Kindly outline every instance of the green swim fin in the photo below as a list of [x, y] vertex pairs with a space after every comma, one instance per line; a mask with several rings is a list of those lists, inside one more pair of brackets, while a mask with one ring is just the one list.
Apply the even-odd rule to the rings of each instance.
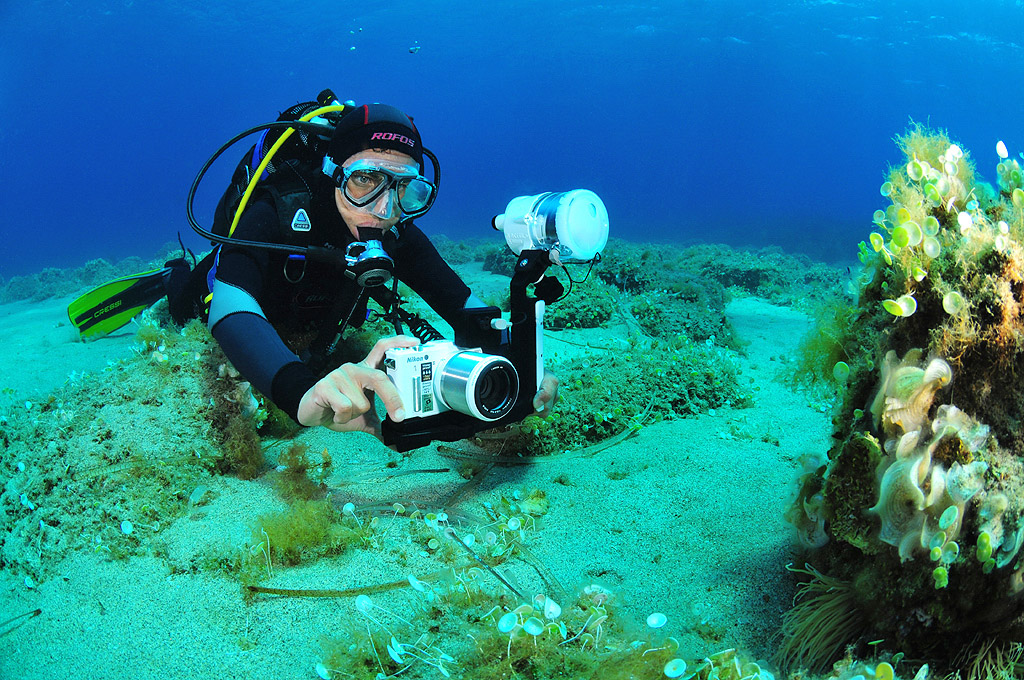
[[120, 278], [101, 285], [84, 294], [71, 303], [68, 308], [68, 315], [71, 322], [78, 330], [84, 340], [109, 333], [122, 327], [143, 310], [158, 301], [166, 294], [164, 285], [173, 270], [170, 266]]

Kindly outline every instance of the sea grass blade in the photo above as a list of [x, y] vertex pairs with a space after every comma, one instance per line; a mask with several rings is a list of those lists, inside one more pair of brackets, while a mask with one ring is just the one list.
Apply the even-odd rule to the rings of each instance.
[[[13, 617], [0, 624], [0, 637], [3, 637], [17, 629], [29, 620], [41, 614], [43, 610], [39, 609], [36, 609]], [[14, 626], [15, 622], [19, 622]]]
[[453, 529], [448, 528], [446, 532], [446, 536], [452, 539], [465, 549], [465, 550], [479, 565], [483, 567], [509, 590], [517, 596], [521, 602], [526, 600], [521, 592], [511, 585], [509, 581], [492, 567], [478, 557], [474, 550], [460, 538], [458, 537]]
[[[401, 580], [380, 584], [343, 589], [300, 589], [278, 588], [248, 585], [245, 589], [250, 593], [272, 595], [287, 597], [336, 598], [373, 594], [410, 586], [408, 578]], [[439, 579], [448, 574], [452, 568], [446, 568], [417, 579], [421, 581], [429, 582]], [[455, 568], [458, 569], [465, 569], [469, 567], [470, 563], [466, 563]]]
[[469, 480], [457, 488], [446, 498], [441, 501], [440, 505], [445, 508], [451, 507], [457, 503], [468, 494], [479, 486], [490, 471], [494, 468], [495, 464], [493, 462], [486, 465], [482, 468]]
[[568, 600], [568, 595], [564, 588], [553, 574], [539, 558], [531, 551], [524, 546], [521, 542], [515, 541], [515, 545], [521, 557], [537, 572], [548, 588], [556, 592], [563, 602]]
[[347, 589], [300, 589], [278, 588], [248, 585], [246, 589], [249, 593], [272, 595], [288, 597], [333, 598], [348, 597], [383, 592], [409, 585], [407, 580]]

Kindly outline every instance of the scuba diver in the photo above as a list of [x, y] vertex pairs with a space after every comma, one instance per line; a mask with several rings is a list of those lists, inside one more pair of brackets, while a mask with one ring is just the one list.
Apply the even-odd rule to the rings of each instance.
[[[381, 423], [373, 405], [377, 395], [393, 422], [402, 422], [408, 407], [382, 368], [386, 350], [413, 346], [441, 336], [424, 322], [401, 310], [417, 338], [401, 335], [380, 339], [362, 362], [340, 363], [338, 347], [346, 328], [359, 326], [367, 317], [367, 300], [372, 297], [397, 315], [397, 281], [409, 286], [462, 337], [474, 337], [475, 310], [487, 309], [446, 262], [413, 220], [429, 211], [437, 192], [439, 164], [423, 143], [412, 118], [390, 105], [371, 104], [362, 106], [336, 105], [333, 134], [318, 141], [296, 122], [301, 142], [290, 150], [317, 151], [310, 159], [276, 158], [257, 184], [253, 177], [269, 164], [258, 160], [277, 151], [281, 127], [264, 126], [263, 136], [237, 167], [232, 185], [218, 203], [212, 233], [200, 230], [192, 219], [190, 194], [189, 215], [197, 232], [217, 236], [215, 249], [192, 269], [184, 258], [170, 261], [164, 269], [114, 282], [83, 297], [68, 309], [73, 322], [86, 336], [86, 327], [75, 320], [108, 317], [107, 325], [95, 330], [109, 332], [166, 292], [172, 317], [179, 325], [194, 317], [206, 318], [209, 329], [235, 368], [258, 390], [302, 426], [323, 426], [336, 431], [365, 431], [381, 437]], [[557, 377], [546, 371], [532, 402], [534, 410], [544, 413], [554, 402], [558, 387]], [[346, 253], [343, 263], [300, 254], [296, 252]], [[337, 101], [328, 89], [304, 109]], [[299, 120], [300, 104], [278, 119]], [[124, 319], [96, 313], [98, 309], [115, 311], [118, 304]], [[433, 163], [433, 182], [425, 176], [424, 157]], [[115, 291], [122, 301], [111, 301]]]

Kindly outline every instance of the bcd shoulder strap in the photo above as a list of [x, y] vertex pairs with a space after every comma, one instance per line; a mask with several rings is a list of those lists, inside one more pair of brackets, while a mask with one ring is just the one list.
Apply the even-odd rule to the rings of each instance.
[[282, 242], [290, 245], [309, 246], [314, 228], [312, 204], [313, 184], [317, 170], [309, 167], [297, 160], [290, 160], [280, 166], [270, 181], [265, 181], [262, 188], [272, 201], [279, 221], [278, 232]]
[[[312, 219], [309, 196], [312, 190], [312, 182], [321, 170], [320, 166], [326, 147], [324, 141], [304, 130], [298, 130], [276, 153], [256, 188], [256, 197], [262, 191], [268, 192], [273, 201], [281, 221], [279, 233], [287, 238], [285, 242], [300, 245], [307, 245]], [[256, 144], [249, 148], [236, 167], [229, 185], [220, 199], [214, 217], [213, 234], [227, 236], [236, 211], [257, 167], [282, 133], [283, 129], [268, 130], [263, 132]], [[278, 122], [293, 121], [335, 99], [333, 92], [329, 89], [321, 92], [316, 101], [298, 103], [278, 115]]]

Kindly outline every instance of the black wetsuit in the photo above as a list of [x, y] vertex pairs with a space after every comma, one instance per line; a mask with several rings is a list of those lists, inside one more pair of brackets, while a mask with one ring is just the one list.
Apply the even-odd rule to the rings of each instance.
[[[196, 268], [190, 280], [190, 290], [171, 298], [172, 313], [179, 321], [199, 310], [197, 293], [205, 294], [207, 273], [215, 261], [215, 280], [210, 315], [211, 332], [237, 370], [276, 405], [295, 419], [301, 398], [333, 365], [328, 364], [316, 372], [300, 358], [325, 326], [336, 326], [338, 308], [347, 315], [361, 288], [336, 265], [308, 260], [289, 260], [287, 254], [269, 250], [224, 245]], [[410, 221], [398, 226], [398, 240], [384, 240], [385, 248], [394, 261], [396, 277], [418, 294], [457, 331], [463, 323], [462, 312], [471, 290], [441, 257], [424, 233]], [[310, 245], [330, 245], [342, 250], [354, 240], [336, 208], [332, 186], [314, 192], [310, 208], [313, 231], [303, 238]], [[244, 240], [279, 243], [282, 239], [282, 223], [272, 201], [266, 197], [251, 202], [241, 217], [233, 236]], [[359, 326], [366, 318], [365, 300], [351, 315], [350, 325]]]

